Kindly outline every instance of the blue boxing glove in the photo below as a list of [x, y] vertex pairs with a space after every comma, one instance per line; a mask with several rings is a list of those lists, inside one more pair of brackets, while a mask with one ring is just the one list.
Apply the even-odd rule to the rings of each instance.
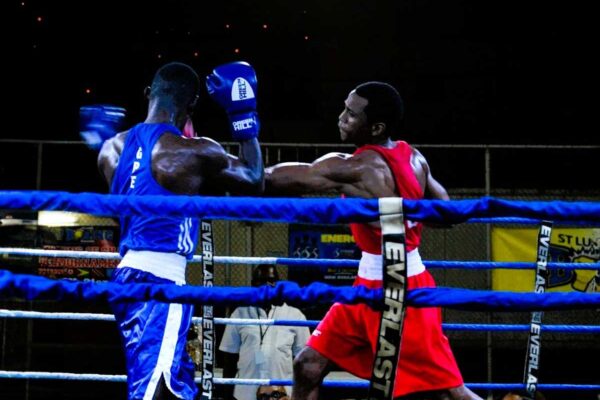
[[100, 149], [105, 141], [116, 135], [119, 131], [125, 117], [126, 109], [110, 105], [91, 105], [80, 107], [80, 136], [89, 148], [96, 151]]
[[206, 83], [209, 95], [222, 107], [226, 110], [231, 124], [230, 127], [233, 139], [238, 141], [251, 139], [257, 137], [259, 132], [259, 122], [258, 115], [256, 111], [256, 104], [257, 78], [254, 70], [247, 62], [233, 62], [216, 67], [211, 75], [207, 76]]

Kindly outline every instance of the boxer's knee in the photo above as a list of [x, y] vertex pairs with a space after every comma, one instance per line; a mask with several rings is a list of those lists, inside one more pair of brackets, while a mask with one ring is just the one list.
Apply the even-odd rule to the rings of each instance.
[[300, 384], [314, 386], [319, 384], [328, 371], [329, 365], [329, 360], [315, 350], [310, 347], [305, 347], [295, 358], [293, 363], [294, 375], [294, 379], [297, 384]]
[[460, 387], [450, 389], [449, 392], [450, 395], [453, 400], [482, 400], [482, 398], [463, 385], [459, 386]]

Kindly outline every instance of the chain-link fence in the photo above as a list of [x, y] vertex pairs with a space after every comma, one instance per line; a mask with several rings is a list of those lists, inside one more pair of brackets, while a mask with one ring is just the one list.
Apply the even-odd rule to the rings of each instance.
[[[600, 200], [600, 190], [589, 188], [587, 179], [580, 180], [591, 172], [599, 146], [417, 145], [427, 158], [438, 179], [446, 184], [453, 198], [476, 198], [487, 195], [524, 200]], [[214, 221], [216, 254], [236, 256], [291, 256], [288, 224], [250, 223], [226, 221]], [[491, 227], [487, 225], [464, 224], [448, 229], [426, 229], [421, 247], [422, 257], [427, 260], [489, 260], [491, 253]], [[1, 140], [5, 154], [10, 154], [13, 147], [23, 150], [32, 159], [27, 174], [34, 175], [23, 179], [31, 189], [47, 187], [48, 175], [64, 175], [64, 171], [53, 174], [47, 171], [58, 158], [56, 154], [82, 146], [77, 142]], [[270, 165], [285, 161], [309, 162], [331, 151], [352, 152], [353, 146], [336, 144], [271, 143], [262, 145], [265, 164]], [[478, 289], [491, 288], [491, 273], [486, 271], [452, 270], [432, 270], [439, 285]], [[235, 264], [216, 266], [215, 285], [238, 286], [249, 285], [252, 266]], [[82, 214], [71, 213], [71, 226], [115, 226], [115, 220]], [[447, 320], [480, 322], [491, 321], [488, 313], [465, 313], [447, 310], [445, 316]], [[188, 281], [199, 285], [202, 281], [201, 265], [195, 264], [188, 269]], [[491, 320], [499, 322], [528, 318], [522, 314], [496, 314]], [[577, 312], [572, 315], [585, 316], [580, 323], [595, 322], [599, 313]], [[238, 149], [237, 143], [224, 143], [226, 150], [236, 154]], [[283, 280], [289, 275], [286, 266], [277, 266]], [[559, 320], [566, 321], [572, 313], [560, 313]], [[456, 333], [455, 336], [469, 338], [477, 334]], [[0, 174], [10, 172], [7, 166], [0, 166]], [[504, 340], [519, 335], [503, 334]], [[95, 164], [89, 175], [96, 176]], [[564, 169], [572, 169], [572, 173], [564, 173]], [[547, 320], [552, 321], [553, 316], [550, 312]], [[89, 158], [94, 158], [92, 154], [84, 154]], [[106, 190], [101, 186], [98, 191]]]
[[[477, 198], [488, 195], [510, 199], [529, 200], [575, 200], [600, 201], [600, 190], [588, 187], [591, 167], [600, 147], [558, 147], [496, 146], [422, 146], [437, 177], [447, 185], [452, 198]], [[500, 375], [506, 369], [516, 370], [514, 365], [491, 360], [493, 354], [495, 360], [503, 360], [511, 354], [517, 354], [521, 363], [525, 353], [526, 333], [447, 332], [450, 339], [459, 350], [459, 362], [466, 373], [484, 380]], [[222, 256], [263, 256], [292, 257], [289, 224], [249, 223], [230, 221], [213, 221], [215, 254]], [[461, 224], [449, 229], [439, 228], [425, 228], [420, 249], [423, 260], [459, 260], [480, 261], [491, 260], [491, 226], [484, 224]], [[265, 163], [271, 165], [283, 161], [310, 161], [330, 151], [352, 151], [349, 147], [337, 145], [295, 145], [273, 144], [263, 146]], [[485, 270], [436, 269], [431, 271], [439, 286], [479, 289], [490, 289], [492, 285], [492, 272]], [[584, 351], [600, 351], [600, 343], [594, 335], [586, 334], [575, 335], [544, 333], [544, 349], [555, 349], [558, 353]], [[529, 323], [529, 313], [512, 313], [464, 312], [456, 310], [444, 310], [444, 321], [460, 323]], [[215, 265], [215, 286], [250, 286], [252, 265]], [[544, 315], [544, 324], [575, 324], [598, 325], [600, 318], [599, 310], [549, 312]], [[57, 144], [32, 143], [38, 154], [37, 166], [28, 171], [37, 175], [23, 180], [30, 183], [21, 189], [53, 189], [44, 179], [47, 174], [45, 160], [49, 148], [60, 148]], [[74, 225], [82, 226], [115, 226], [115, 220], [77, 214]], [[202, 284], [201, 264], [192, 264], [188, 269], [188, 283]], [[574, 166], [571, 162], [564, 163], [564, 159], [573, 160], [582, 160], [567, 178], [559, 170]], [[278, 266], [281, 279], [288, 279], [288, 266]], [[523, 164], [522, 173], [515, 175], [514, 163]], [[228, 150], [236, 152], [236, 144], [226, 144]], [[7, 331], [5, 322], [3, 329], [5, 337], [11, 335], [12, 330]], [[0, 168], [0, 176], [8, 170]], [[102, 187], [95, 190], [101, 192], [106, 190]], [[487, 367], [486, 376], [480, 376]]]

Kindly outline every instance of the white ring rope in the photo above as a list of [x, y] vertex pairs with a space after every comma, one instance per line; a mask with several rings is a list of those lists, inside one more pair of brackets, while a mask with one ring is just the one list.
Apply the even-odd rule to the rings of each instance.
[[[0, 309], [0, 318], [35, 319], [40, 319], [100, 321], [115, 321], [113, 314], [86, 313], [52, 312], [47, 312]], [[320, 321], [294, 320], [265, 319], [230, 318], [214, 318], [214, 323], [218, 325], [234, 325], [243, 326], [247, 325], [278, 326], [304, 326], [313, 327]], [[528, 325], [494, 324], [469, 324], [443, 323], [444, 330], [459, 331], [463, 330], [470, 331], [525, 331]], [[582, 333], [595, 334], [600, 333], [600, 327], [593, 325], [551, 325], [545, 324], [541, 330], [552, 332], [561, 333]], [[197, 324], [202, 323], [202, 317], [193, 317], [192, 321]]]
[[[358, 268], [359, 259], [338, 259], [283, 257], [260, 257], [238, 256], [214, 256], [213, 261], [218, 264], [235, 264], [248, 265], [265, 264], [274, 265], [279, 264], [291, 266], [296, 265], [331, 266], [337, 266], [345, 268]], [[119, 253], [113, 252], [37, 249], [0, 247], [0, 254], [12, 256], [31, 256], [57, 258], [92, 259], [121, 260]], [[429, 268], [492, 269], [500, 269], [504, 268], [515, 269], [535, 269], [535, 263], [531, 262], [465, 261], [454, 261], [424, 260], [425, 265]], [[561, 262], [548, 263], [548, 267], [568, 269], [600, 270], [600, 261], [575, 263]], [[190, 263], [202, 263], [202, 255], [194, 255]]]
[[[54, 312], [23, 311], [19, 310], [12, 310], [0, 309], [0, 318], [20, 318], [43, 319], [70, 320], [104, 321], [115, 321], [114, 315], [110, 314], [84, 313]], [[273, 319], [264, 319], [222, 318], [214, 318], [215, 324], [226, 325], [274, 325], [277, 321]], [[202, 317], [193, 317], [192, 321], [195, 323], [202, 323]]]
[[[28, 256], [78, 258], [98, 259], [121, 260], [120, 254], [116, 252], [101, 252], [85, 251], [63, 250], [34, 249], [20, 248], [14, 248], [0, 247], [0, 254], [8, 254], [13, 255]], [[214, 256], [213, 260], [217, 263], [228, 264], [275, 264], [280, 257], [253, 257], [231, 256]], [[202, 262], [202, 255], [194, 255], [192, 261], [195, 262]]]
[[[101, 374], [79, 373], [49, 372], [29, 371], [12, 371], [0, 370], [0, 378], [23, 379], [43, 379], [60, 380], [83, 381], [123, 382], [126, 382], [126, 375], [115, 375]], [[253, 379], [231, 378], [214, 378], [213, 380], [216, 384], [239, 385], [271, 385], [273, 379]], [[352, 380], [358, 383], [368, 381], [358, 378]], [[201, 383], [202, 377], [197, 377], [193, 380], [197, 383]], [[339, 379], [331, 379], [326, 382], [346, 381]]]

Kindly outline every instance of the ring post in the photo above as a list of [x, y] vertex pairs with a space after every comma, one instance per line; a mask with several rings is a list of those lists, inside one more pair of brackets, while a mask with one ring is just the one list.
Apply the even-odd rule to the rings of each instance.
[[402, 204], [402, 198], [380, 198], [379, 203], [380, 220], [382, 232], [383, 277], [384, 301], [380, 322], [378, 343], [370, 382], [368, 400], [391, 400], [393, 396], [396, 372], [401, 342], [401, 335], [405, 314], [405, 300], [407, 275], [404, 220]]
[[[213, 305], [203, 305], [202, 334], [202, 347], [203, 351], [202, 364], [203, 368], [201, 386], [201, 400], [212, 400], [212, 390], [214, 386], [213, 377], [214, 379], [214, 324]], [[214, 247], [212, 223], [210, 220], [202, 220], [201, 225], [202, 263], [203, 271], [203, 287], [213, 287], [214, 266], [213, 262], [214, 254]]]
[[[527, 352], [524, 370], [524, 382], [526, 386], [526, 390], [532, 399], [535, 398], [538, 384], [538, 371], [540, 358], [541, 344], [541, 331], [543, 311], [534, 311], [531, 315], [530, 326], [528, 335]], [[535, 293], [545, 293], [547, 286], [548, 273], [547, 268], [547, 264], [549, 260], [549, 250], [552, 228], [552, 222], [548, 221], [542, 221], [540, 227], [538, 235], [536, 268], [534, 288]]]

